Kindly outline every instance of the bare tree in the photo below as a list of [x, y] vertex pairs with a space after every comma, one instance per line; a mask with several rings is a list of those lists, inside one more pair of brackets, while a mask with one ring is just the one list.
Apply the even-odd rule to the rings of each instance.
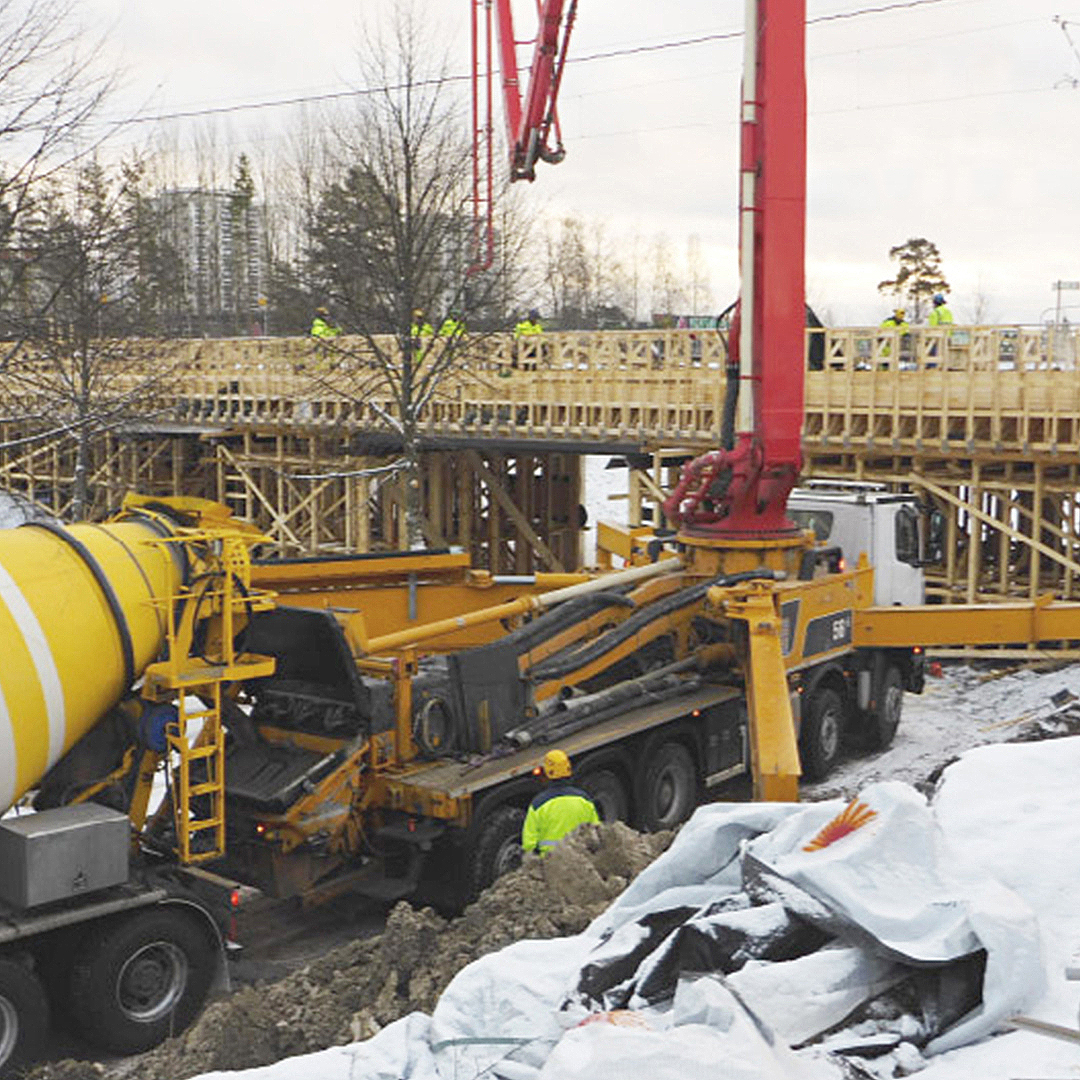
[[97, 49], [83, 50], [71, 20], [73, 5], [69, 0], [0, 0], [0, 209], [0, 245], [7, 243], [18, 217], [25, 208], [36, 183], [87, 152], [93, 141], [86, 138], [87, 129], [111, 88], [111, 79], [93, 73]]
[[703, 254], [700, 237], [694, 233], [687, 240], [687, 283], [686, 290], [689, 298], [690, 308], [689, 314], [700, 315], [707, 313], [712, 306], [713, 300], [708, 266]]
[[633, 289], [630, 278], [604, 223], [599, 220], [587, 221], [577, 216], [566, 216], [559, 220], [546, 236], [543, 278], [555, 324], [562, 328], [600, 329], [625, 326], [633, 317]]
[[169, 377], [173, 362], [167, 349], [160, 343], [152, 350], [136, 337], [142, 332], [155, 291], [145, 245], [160, 231], [147, 214], [139, 162], [123, 165], [111, 175], [93, 159], [63, 174], [55, 174], [26, 208], [14, 232], [19, 258], [17, 291], [21, 302], [6, 311], [20, 341], [4, 373], [5, 405], [20, 422], [25, 443], [53, 443], [62, 454], [73, 447], [73, 474], [68, 505], [54, 504], [54, 509], [76, 519], [85, 517], [92, 508], [90, 466], [95, 441], [139, 416], [145, 417], [146, 403]]
[[[461, 332], [466, 319], [471, 329], [493, 321], [492, 305], [506, 294], [506, 282], [523, 241], [510, 235], [504, 220], [498, 246], [504, 261], [484, 273], [468, 274], [471, 251], [471, 157], [465, 121], [452, 94], [446, 60], [418, 9], [399, 3], [387, 30], [367, 37], [361, 55], [362, 91], [354, 114], [337, 122], [331, 180], [318, 193], [308, 255], [307, 278], [311, 296], [327, 303], [346, 333], [360, 336], [362, 348], [352, 349], [337, 338], [319, 376], [339, 393], [368, 406], [399, 436], [403, 448], [400, 466], [405, 475], [406, 529], [410, 546], [423, 545], [419, 460], [421, 417], [426, 406], [441, 393], [447, 375], [465, 361], [477, 344], [477, 334]], [[415, 311], [424, 312], [418, 330], [430, 323], [433, 333], [413, 332]], [[449, 332], [439, 332], [450, 315]], [[389, 399], [389, 410], [377, 404]]]
[[652, 267], [652, 277], [651, 300], [654, 313], [669, 316], [677, 314], [685, 305], [685, 289], [674, 266], [670, 240], [667, 236], [660, 234], [654, 240], [651, 253]]
[[988, 325], [994, 321], [994, 309], [992, 299], [986, 290], [983, 282], [980, 278], [968, 306], [969, 319], [972, 324], [980, 326]]

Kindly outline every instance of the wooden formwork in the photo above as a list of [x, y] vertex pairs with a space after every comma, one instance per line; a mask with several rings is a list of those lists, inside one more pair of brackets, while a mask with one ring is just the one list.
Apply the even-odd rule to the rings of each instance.
[[[1072, 597], [1080, 588], [1078, 495], [1080, 450], [1080, 335], [1041, 328], [961, 327], [905, 333], [866, 327], [814, 331], [808, 348], [803, 441], [806, 475], [872, 481], [916, 492], [944, 519], [942, 547], [928, 573], [932, 596], [952, 601], [1035, 596], [1045, 590]], [[504, 574], [579, 566], [580, 459], [574, 451], [617, 444], [657, 455], [652, 468], [630, 473], [630, 512], [633, 523], [675, 482], [672, 462], [718, 444], [726, 343], [721, 331], [652, 330], [546, 334], [520, 341], [503, 334], [477, 338], [425, 407], [419, 423], [428, 448], [423, 457], [424, 531], [430, 545], [466, 548], [476, 564]], [[306, 339], [168, 343], [169, 374], [140, 405], [157, 430], [108, 431], [92, 439], [90, 471], [93, 516], [115, 509], [125, 490], [217, 497], [265, 529], [283, 554], [394, 548], [403, 545], [403, 479], [371, 437], [396, 415], [391, 396], [349, 394], [348, 372], [368, 368], [363, 341], [339, 338], [332, 354]], [[9, 420], [0, 425], [0, 483], [29, 495], [63, 517], [69, 512], [74, 471], [73, 440], [25, 441], [33, 432]], [[29, 407], [0, 372], [0, 403], [6, 416], [25, 415]], [[114, 384], [142, 377], [129, 349]], [[135, 344], [154, 365], [155, 344]]]
[[[108, 434], [90, 442], [90, 518], [100, 518], [116, 510], [129, 490], [158, 496], [197, 495], [223, 502], [239, 517], [256, 523], [273, 541], [273, 552], [287, 556], [400, 549], [405, 546], [404, 475], [392, 467], [397, 456], [351, 453], [347, 440], [302, 432], [204, 434], [174, 430], [123, 436]], [[464, 447], [425, 451], [421, 460], [425, 539], [431, 547], [460, 547], [469, 552], [474, 565], [502, 574], [573, 570], [580, 565], [580, 505], [582, 500], [580, 458], [575, 452], [502, 452]], [[41, 445], [19, 445], [9, 432], [0, 456], [0, 486], [22, 493], [61, 519], [70, 519], [75, 464], [73, 447], [54, 441]]]
[[[344, 551], [396, 550], [406, 546], [404, 472], [393, 468], [394, 458], [352, 454], [342, 440], [295, 433], [257, 437], [249, 433], [214, 440], [218, 498], [241, 516], [258, 524], [273, 539], [280, 554], [295, 555]], [[580, 501], [580, 467], [576, 454], [505, 452], [464, 448], [425, 451], [421, 458], [423, 525], [426, 542], [433, 547], [460, 547], [470, 552], [474, 565], [499, 573], [527, 574], [540, 570], [570, 570], [579, 566], [578, 509]]]
[[[88, 484], [90, 502], [85, 515], [96, 520], [118, 510], [125, 493], [132, 491], [159, 496], [186, 494], [213, 497], [213, 475], [199, 436], [190, 433], [168, 432], [121, 432], [107, 432], [89, 441]], [[0, 425], [0, 487], [20, 492], [47, 511], [62, 519], [70, 519], [76, 466], [75, 444], [70, 440], [53, 439], [43, 443], [23, 441], [25, 433], [19, 424]]]

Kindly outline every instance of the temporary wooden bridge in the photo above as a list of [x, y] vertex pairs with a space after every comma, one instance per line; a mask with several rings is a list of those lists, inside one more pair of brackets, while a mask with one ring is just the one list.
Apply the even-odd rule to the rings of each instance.
[[[805, 476], [877, 482], [918, 492], [943, 522], [942, 543], [928, 572], [932, 595], [955, 601], [1080, 592], [1080, 363], [1080, 335], [1043, 328], [959, 327], [898, 333], [873, 327], [807, 331]], [[628, 462], [631, 521], [651, 516], [679, 461], [718, 443], [724, 392], [725, 337], [713, 329], [544, 334], [517, 341], [508, 335], [471, 336], [416, 418], [423, 443], [425, 529], [431, 545], [462, 545], [478, 564], [501, 574], [572, 568], [580, 563], [582, 454], [609, 454]], [[402, 543], [402, 474], [392, 467], [400, 449], [398, 402], [378, 383], [376, 362], [363, 339], [339, 338], [326, 347], [301, 338], [136, 342], [113, 346], [103, 379], [111, 396], [138, 404], [107, 424], [87, 425], [95, 512], [115, 506], [125, 490], [197, 494], [221, 500], [265, 528], [283, 554], [396, 547]], [[0, 481], [62, 514], [71, 501], [76, 439], [55, 434], [57, 418], [73, 415], [73, 404], [28, 391], [26, 380], [0, 372]], [[49, 360], [16, 353], [6, 371], [48, 370]], [[436, 351], [452, 347], [436, 338], [422, 344]]]

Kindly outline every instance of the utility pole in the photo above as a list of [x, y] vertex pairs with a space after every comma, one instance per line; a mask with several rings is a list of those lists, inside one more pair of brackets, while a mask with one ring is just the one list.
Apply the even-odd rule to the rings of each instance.
[[1061, 313], [1062, 303], [1061, 294], [1063, 290], [1080, 290], [1080, 281], [1067, 281], [1059, 280], [1052, 284], [1052, 288], [1056, 293], [1055, 318], [1055, 333], [1061, 322]]
[[1061, 294], [1063, 290], [1080, 290], [1080, 281], [1071, 281], [1059, 280], [1053, 283], [1052, 288], [1056, 293], [1055, 316], [1050, 361], [1055, 362], [1058, 349], [1058, 343], [1061, 331], [1061, 319], [1062, 301]]

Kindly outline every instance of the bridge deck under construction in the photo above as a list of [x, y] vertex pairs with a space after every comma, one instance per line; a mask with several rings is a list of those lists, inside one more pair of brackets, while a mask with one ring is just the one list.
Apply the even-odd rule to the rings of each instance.
[[[880, 482], [921, 492], [945, 520], [944, 542], [928, 572], [932, 595], [955, 601], [1080, 592], [1077, 497], [1080, 486], [1080, 338], [1046, 329], [961, 327], [898, 333], [876, 327], [808, 331], [803, 442], [806, 475]], [[571, 568], [580, 561], [581, 454], [618, 453], [630, 463], [630, 520], [647, 517], [682, 457], [718, 445], [724, 389], [725, 337], [718, 331], [653, 330], [545, 334], [518, 341], [507, 335], [475, 336], [417, 414], [424, 456], [425, 531], [431, 544], [459, 544], [498, 573]], [[138, 415], [95, 430], [91, 469], [96, 511], [115, 506], [124, 489], [201, 494], [225, 501], [263, 526], [285, 554], [397, 546], [403, 539], [401, 475], [391, 467], [400, 448], [398, 399], [379, 382], [369, 347], [360, 339], [340, 338], [327, 347], [301, 338], [124, 343], [109, 374], [111, 390], [139, 400]], [[0, 375], [5, 420], [0, 426], [0, 481], [62, 512], [74, 478], [74, 439], [47, 433], [58, 404], [28, 390], [27, 381]], [[26, 370], [48, 361], [17, 356]]]

